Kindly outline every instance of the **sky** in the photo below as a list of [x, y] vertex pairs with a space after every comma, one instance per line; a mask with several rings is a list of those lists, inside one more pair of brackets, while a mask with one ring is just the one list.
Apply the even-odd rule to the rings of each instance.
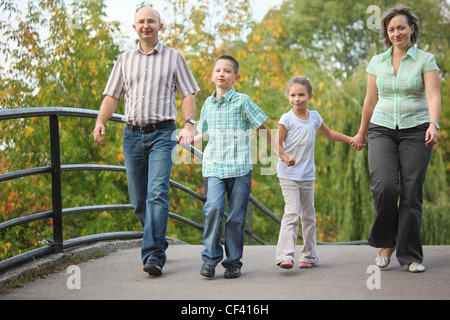
[[[133, 47], [134, 41], [136, 39], [136, 35], [133, 26], [135, 12], [139, 4], [142, 3], [142, 0], [129, 0], [125, 2], [122, 0], [106, 0], [105, 2], [107, 6], [106, 12], [110, 20], [119, 21], [121, 22], [121, 33], [129, 39], [125, 45]], [[261, 21], [268, 11], [272, 8], [277, 7], [282, 4], [283, 0], [250, 0], [253, 16], [256, 21]], [[170, 16], [171, 10], [167, 10], [167, 2], [164, 0], [156, 0], [152, 1], [145, 1], [151, 3], [154, 8], [161, 14], [163, 23], [168, 24], [167, 17], [165, 21], [165, 14]], [[192, 0], [188, 0], [188, 3], [194, 1]]]
[[[109, 21], [120, 21], [120, 28], [122, 47], [123, 51], [134, 47], [137, 36], [133, 28], [134, 18], [135, 12], [138, 7], [144, 0], [105, 0], [106, 7], [105, 12]], [[271, 8], [278, 7], [282, 4], [283, 0], [250, 0], [254, 20], [258, 22], [262, 20], [266, 14]], [[166, 25], [170, 24], [170, 15], [173, 11], [169, 8], [167, 8], [168, 5], [166, 0], [147, 0], [146, 3], [151, 3], [154, 8], [161, 14], [162, 20]], [[26, 9], [28, 0], [17, 0], [17, 4], [24, 15], [26, 14]], [[5, 65], [5, 58], [0, 51], [0, 63]], [[6, 19], [5, 15], [0, 11], [0, 19]], [[194, 3], [195, 0], [187, 0], [188, 3]], [[72, 1], [67, 0], [67, 4]], [[13, 24], [18, 22], [12, 21]], [[46, 37], [41, 34], [44, 38]]]
[[[123, 35], [129, 38], [129, 43], [134, 43], [136, 36], [133, 26], [135, 12], [138, 7], [144, 0], [105, 0], [106, 7], [105, 11], [109, 20], [114, 21], [119, 21], [121, 24], [120, 28]], [[280, 6], [284, 0], [250, 0], [253, 16], [257, 22], [261, 21], [268, 11], [272, 8]], [[169, 7], [166, 0], [157, 0], [149, 1], [147, 0], [146, 2], [151, 4], [161, 15], [163, 22], [167, 24], [170, 23], [170, 15], [172, 11]], [[25, 13], [28, 0], [17, 0], [20, 9]], [[194, 3], [196, 0], [187, 0], [188, 3]], [[70, 0], [66, 1], [70, 4]]]

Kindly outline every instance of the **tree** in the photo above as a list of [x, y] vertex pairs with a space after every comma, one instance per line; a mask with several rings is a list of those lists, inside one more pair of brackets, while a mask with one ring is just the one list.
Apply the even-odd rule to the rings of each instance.
[[[13, 1], [3, 0], [0, 4], [0, 9], [10, 19], [1, 23], [2, 39], [8, 39], [1, 46], [2, 53], [6, 58], [7, 62], [1, 75], [0, 108], [20, 108], [53, 106], [89, 109], [98, 109], [101, 103], [103, 90], [114, 62], [119, 54], [119, 47], [116, 42], [117, 22], [105, 22], [105, 5], [103, 0], [83, 0], [66, 5], [66, 1], [58, 0], [29, 1], [26, 14], [22, 15]], [[30, 118], [30, 119], [6, 121], [2, 123], [2, 132], [0, 145], [4, 146], [1, 159], [9, 159], [9, 164], [3, 172], [50, 165], [48, 118]], [[96, 163], [123, 164], [120, 127], [112, 123], [108, 138], [109, 148], [101, 148], [92, 142], [93, 119], [60, 118], [61, 158], [63, 164]], [[71, 172], [63, 174], [63, 208], [87, 205], [113, 203], [128, 203], [125, 175], [120, 173]], [[15, 180], [2, 189], [1, 195], [2, 203], [9, 194], [21, 191], [19, 197], [21, 206], [16, 206], [8, 215], [9, 219], [25, 214], [38, 213], [42, 209], [51, 207], [48, 176], [42, 175]], [[133, 214], [119, 215], [117, 219], [97, 219], [99, 214], [85, 214], [66, 218], [65, 238], [77, 237], [82, 231], [86, 234], [116, 229], [123, 230], [122, 226], [127, 219], [128, 229], [136, 225]], [[100, 217], [110, 215], [103, 212]], [[123, 112], [122, 105], [117, 112]], [[36, 239], [43, 239], [40, 234]]]
[[[166, 23], [161, 42], [182, 51], [202, 91], [196, 96], [198, 117], [204, 100], [214, 89], [210, 79], [213, 60], [223, 54], [231, 54], [240, 61], [242, 78], [235, 88], [249, 95], [269, 117], [268, 126], [275, 129], [280, 116], [290, 109], [284, 90], [289, 79], [299, 74], [311, 78], [315, 95], [310, 107], [319, 111], [327, 124], [334, 129], [351, 136], [358, 131], [367, 77], [365, 69], [371, 56], [384, 50], [379, 31], [369, 28], [367, 23], [373, 13], [366, 11], [370, 5], [379, 6], [380, 13], [392, 6], [391, 1], [362, 1], [286, 0], [279, 9], [272, 9], [259, 24], [251, 20], [249, 0], [230, 1], [200, 0], [193, 4], [180, 0], [167, 0], [167, 10], [173, 10], [173, 24]], [[0, 9], [9, 19], [0, 22], [0, 31], [8, 40], [0, 48], [7, 59], [0, 73], [0, 108], [54, 106], [98, 109], [102, 99], [101, 95], [114, 62], [121, 51], [116, 41], [117, 23], [104, 22], [104, 0], [74, 1], [69, 8], [63, 0], [30, 0], [25, 16], [19, 13], [13, 0], [0, 0]], [[316, 148], [316, 184], [315, 201], [318, 223], [318, 240], [325, 241], [359, 240], [367, 237], [374, 215], [368, 183], [367, 149], [358, 153], [345, 145], [328, 141], [318, 134]], [[443, 108], [439, 144], [433, 155], [424, 192], [424, 242], [428, 244], [449, 244], [448, 191], [450, 163], [450, 143], [448, 137], [450, 116], [448, 108]], [[48, 128], [48, 119], [32, 119], [3, 121], [0, 148], [2, 154], [1, 173], [50, 164]], [[108, 123], [107, 149], [93, 144], [91, 134], [94, 122], [90, 120], [63, 118], [61, 124], [62, 163], [104, 163], [122, 165], [120, 124]], [[421, 20], [420, 47], [435, 54], [441, 71], [443, 106], [449, 103], [449, 4], [442, 0], [407, 1]], [[125, 175], [116, 173], [63, 173], [63, 207], [128, 202]], [[0, 191], [0, 221], [26, 214], [49, 210], [50, 200], [48, 176], [35, 176], [8, 183]], [[66, 238], [98, 232], [139, 229], [133, 213], [115, 214], [105, 212], [65, 218]], [[272, 150], [260, 146], [257, 139], [253, 146], [258, 161], [254, 166], [252, 194], [281, 218], [284, 202], [275, 174], [263, 175], [262, 169], [274, 164], [266, 162]], [[204, 192], [200, 164], [194, 162], [187, 153], [177, 149], [180, 160], [173, 168], [172, 178], [201, 194]], [[17, 237], [8, 238], [0, 244], [9, 251], [24, 242], [23, 248], [36, 245], [48, 235], [48, 220], [41, 224], [17, 229]], [[170, 210], [199, 223], [203, 221], [201, 202], [172, 188]], [[257, 234], [273, 245], [277, 240], [279, 226], [256, 211], [253, 223]], [[201, 244], [201, 232], [171, 219], [167, 235], [195, 244]], [[121, 103], [117, 113], [124, 111]]]

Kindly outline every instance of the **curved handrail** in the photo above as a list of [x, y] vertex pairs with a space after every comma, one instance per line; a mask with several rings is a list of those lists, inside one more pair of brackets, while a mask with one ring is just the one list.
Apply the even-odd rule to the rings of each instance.
[[[101, 234], [62, 241], [62, 243], [56, 243], [52, 240], [48, 238], [48, 246], [32, 250], [28, 252], [0, 262], [0, 272], [11, 267], [35, 258], [54, 252], [53, 248], [65, 249], [73, 246], [85, 244], [92, 241], [101, 241], [117, 239], [136, 238], [142, 238], [142, 232], [137, 232], [117, 233], [111, 233]], [[80, 109], [53, 107], [35, 107], [29, 108], [0, 110], [0, 120], [28, 118], [28, 117], [63, 116], [94, 118], [98, 117], [98, 111]], [[119, 210], [133, 210], [132, 206], [128, 204], [118, 204], [114, 205], [100, 205], [61, 209], [61, 216], [89, 212]], [[54, 218], [54, 210], [30, 215], [9, 220], [0, 224], [0, 231], [6, 230], [19, 225], [50, 218]], [[108, 171], [125, 172], [125, 167], [120, 166], [89, 164], [75, 164], [71, 165], [59, 165], [59, 172], [92, 170], [99, 171]], [[53, 173], [53, 166], [34, 168], [0, 174], [0, 182], [17, 179], [23, 177], [42, 174]], [[202, 202], [206, 202], [206, 197], [191, 190], [176, 181], [170, 180], [171, 186], [179, 189]], [[171, 212], [168, 217], [175, 219], [202, 231], [204, 226]], [[193, 155], [202, 158], [202, 153], [193, 146], [182, 146], [190, 151]], [[114, 114], [110, 120], [118, 122], [122, 122], [122, 115], [118, 114]], [[249, 230], [244, 231], [262, 244], [267, 244], [257, 237]]]
[[[53, 252], [52, 247], [58, 245], [65, 249], [75, 246], [98, 241], [110, 240], [133, 239], [142, 238], [142, 232], [115, 232], [88, 236], [69, 240], [65, 240], [60, 244], [49, 242], [48, 246], [36, 249], [0, 262], [0, 272], [22, 263], [28, 260], [46, 255]], [[0, 110], [0, 120], [16, 119], [33, 117], [58, 116], [65, 116], [91, 118], [95, 119], [98, 115], [98, 111], [94, 110], [56, 107], [34, 107], [30, 108], [6, 109]], [[79, 213], [100, 211], [123, 210], [132, 210], [131, 204], [116, 204], [114, 205], [101, 205], [62, 209], [62, 215], [67, 215]], [[60, 165], [60, 172], [92, 170], [99, 171], [108, 171], [125, 172], [125, 167], [120, 166], [89, 164], [74, 164], [70, 165]], [[6, 221], [0, 224], [0, 231], [8, 229], [12, 227], [31, 222], [54, 217], [54, 211], [48, 211]], [[26, 169], [8, 173], [0, 174], [0, 182], [11, 180], [33, 175], [52, 173], [54, 169], [50, 166], [45, 167]], [[252, 195], [250, 195], [250, 202], [278, 224], [281, 224], [281, 219], [277, 216]], [[195, 192], [175, 181], [170, 180], [171, 186], [179, 189], [202, 202], [206, 202], [206, 197]], [[203, 226], [197, 223], [171, 212], [168, 214], [172, 218], [187, 224], [199, 230], [203, 230]], [[189, 151], [195, 156], [201, 159], [203, 155], [202, 152], [192, 146], [181, 146]], [[349, 244], [364, 244], [368, 241], [359, 241], [343, 242], [339, 243], [317, 242], [320, 244], [330, 245]], [[244, 232], [263, 245], [268, 244], [248, 230]], [[123, 115], [114, 113], [110, 120], [116, 122], [122, 122]], [[301, 233], [298, 238], [302, 239]]]
[[[0, 110], [0, 120], [17, 119], [21, 118], [38, 117], [50, 116], [52, 115], [77, 117], [90, 118], [96, 119], [98, 115], [98, 111], [96, 110], [83, 109], [62, 107], [31, 107], [29, 108], [3, 109]], [[123, 115], [118, 114], [114, 113], [111, 118], [110, 121], [122, 122]]]

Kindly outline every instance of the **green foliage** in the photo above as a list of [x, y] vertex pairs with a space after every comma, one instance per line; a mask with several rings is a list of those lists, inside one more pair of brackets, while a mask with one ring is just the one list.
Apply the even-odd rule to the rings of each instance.
[[[181, 0], [166, 0], [167, 8], [175, 18], [172, 24], [166, 23], [161, 42], [182, 51], [202, 90], [196, 97], [198, 118], [204, 100], [214, 89], [210, 76], [213, 60], [224, 53], [234, 55], [241, 64], [241, 79], [235, 89], [248, 95], [269, 115], [268, 126], [275, 130], [279, 117], [290, 109], [284, 90], [289, 79], [297, 75], [304, 75], [311, 79], [314, 89], [314, 98], [309, 107], [319, 111], [327, 125], [335, 130], [351, 136], [358, 131], [366, 87], [366, 67], [371, 56], [384, 50], [380, 32], [367, 27], [369, 5], [379, 5], [381, 13], [393, 5], [390, 1], [363, 1], [287, 0], [277, 9], [271, 9], [261, 23], [252, 22], [249, 0], [230, 1], [200, 0], [194, 4]], [[26, 13], [21, 14], [13, 0], [0, 0], [0, 9], [8, 19], [0, 21], [0, 32], [5, 42], [0, 44], [1, 53], [7, 60], [0, 68], [0, 109], [51, 106], [82, 108], [98, 110], [102, 99], [102, 93], [115, 60], [122, 51], [117, 41], [118, 23], [105, 22], [105, 0], [85, 0], [70, 2], [59, 0], [30, 0]], [[318, 132], [315, 157], [317, 167], [315, 193], [319, 241], [347, 241], [367, 238], [374, 216], [368, 178], [367, 150], [357, 152], [345, 144], [328, 141]], [[450, 109], [443, 107], [439, 143], [433, 154], [424, 191], [423, 240], [425, 244], [449, 244], [448, 194], [450, 159]], [[0, 141], [0, 173], [50, 165], [48, 118], [2, 121]], [[93, 163], [123, 165], [121, 142], [122, 124], [108, 122], [104, 148], [95, 144], [92, 139], [93, 119], [62, 118], [60, 120], [62, 164]], [[63, 177], [63, 208], [101, 204], [120, 204], [129, 202], [125, 174], [112, 172], [64, 172]], [[402, 1], [418, 14], [421, 24], [420, 47], [435, 54], [442, 74], [442, 102], [445, 107], [450, 101], [448, 77], [450, 68], [449, 47], [449, 3], [442, 0]], [[3, 183], [0, 189], [0, 222], [26, 215], [51, 210], [50, 178], [47, 174]], [[96, 233], [141, 229], [132, 211], [126, 212], [97, 212], [64, 217], [64, 239]], [[277, 159], [269, 158], [271, 151], [255, 137], [254, 152], [257, 162], [254, 166], [252, 194], [279, 217], [283, 214], [284, 202], [275, 173], [263, 174]], [[40, 221], [3, 232], [0, 237], [0, 260], [45, 244], [46, 237], [52, 237], [51, 221]], [[176, 149], [184, 161], [173, 166], [172, 179], [199, 193], [204, 193], [201, 165], [184, 152]], [[202, 202], [172, 187], [170, 194], [170, 211], [199, 223], [203, 223]], [[273, 245], [277, 241], [279, 226], [254, 207], [253, 225], [256, 235]], [[201, 232], [175, 220], [170, 220], [167, 235], [194, 244], [201, 244]], [[123, 114], [123, 102], [116, 111]]]
[[[102, 99], [101, 95], [115, 60], [120, 51], [115, 41], [115, 33], [118, 29], [118, 23], [105, 23], [104, 1], [79, 1], [67, 7], [65, 1], [29, 1], [25, 17], [20, 13], [13, 1], [1, 1], [0, 10], [14, 18], [1, 23], [2, 39], [7, 39], [0, 47], [6, 60], [0, 90], [0, 108], [50, 107], [50, 106], [98, 109]], [[1, 147], [2, 157], [2, 173], [50, 165], [50, 143], [48, 118], [2, 121]], [[109, 124], [110, 133], [107, 138], [108, 148], [101, 148], [92, 142], [93, 119], [60, 118], [61, 152], [61, 164], [104, 163], [118, 165], [122, 164], [120, 124]], [[63, 207], [68, 208], [95, 204], [128, 203], [125, 174], [74, 172], [63, 174]], [[1, 187], [1, 201], [3, 211], [5, 200], [13, 194], [17, 197], [16, 206], [1, 213], [1, 222], [25, 215], [51, 210], [51, 193], [49, 175], [38, 175], [5, 183], [7, 188]], [[136, 226], [133, 212], [125, 213], [121, 212], [118, 219], [110, 222], [109, 213], [86, 214], [64, 217], [64, 237], [68, 239], [84, 234], [124, 230], [123, 223], [129, 230]], [[9, 248], [0, 258], [5, 258], [22, 251], [44, 245], [46, 237], [52, 237], [51, 230], [52, 221], [41, 221], [26, 226], [16, 227], [2, 235], [0, 242], [2, 248]]]

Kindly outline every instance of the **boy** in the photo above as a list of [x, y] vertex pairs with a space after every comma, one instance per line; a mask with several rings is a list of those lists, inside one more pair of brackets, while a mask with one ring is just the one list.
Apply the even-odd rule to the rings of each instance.
[[223, 250], [220, 242], [222, 231], [222, 223], [225, 210], [225, 194], [228, 200], [228, 216], [225, 226], [225, 249], [227, 257], [222, 263], [225, 268], [224, 278], [239, 278], [242, 265], [241, 259], [243, 252], [244, 232], [247, 209], [251, 189], [252, 171], [252, 165], [250, 159], [250, 129], [265, 129], [268, 133], [267, 139], [281, 159], [290, 165], [295, 165], [295, 160], [281, 149], [271, 135], [269, 130], [264, 123], [268, 118], [264, 113], [247, 95], [236, 92], [233, 85], [240, 80], [239, 69], [239, 64], [233, 57], [224, 55], [216, 60], [213, 67], [212, 80], [217, 88], [205, 102], [202, 108], [199, 124], [197, 128], [200, 134], [195, 137], [196, 142], [206, 136], [210, 137], [204, 152], [202, 170], [204, 177], [208, 177], [207, 200], [203, 209], [205, 219], [203, 241], [205, 249], [202, 253], [203, 264], [200, 274], [206, 277], [214, 277], [216, 265], [223, 259]]

